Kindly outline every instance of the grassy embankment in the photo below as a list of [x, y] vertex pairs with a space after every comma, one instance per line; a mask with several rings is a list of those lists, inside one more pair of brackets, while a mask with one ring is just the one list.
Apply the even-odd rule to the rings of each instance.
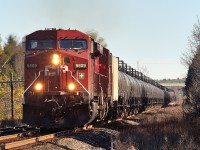
[[124, 125], [120, 130], [119, 145], [120, 149], [128, 149], [153, 150], [161, 150], [159, 149], [166, 150], [173, 149], [177, 150], [199, 149], [200, 145], [200, 120], [197, 119], [193, 120], [185, 120], [183, 116], [182, 109], [182, 100], [176, 101], [176, 106], [171, 106], [157, 110], [158, 111], [148, 112], [138, 115], [138, 117], [144, 120], [141, 124], [137, 126], [129, 125]]

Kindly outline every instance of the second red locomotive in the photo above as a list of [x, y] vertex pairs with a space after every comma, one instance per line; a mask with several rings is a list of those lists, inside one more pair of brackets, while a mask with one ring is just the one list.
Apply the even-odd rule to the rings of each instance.
[[170, 100], [171, 97], [168, 90], [149, 78], [138, 72], [111, 54], [109, 50], [97, 43], [88, 35], [76, 30], [48, 29], [40, 30], [30, 34], [26, 38], [25, 67], [25, 86], [23, 106], [23, 122], [33, 126], [38, 126], [58, 128], [82, 126], [96, 120], [100, 121], [102, 120], [126, 116], [143, 110], [149, 105], [160, 103], [167, 104]]

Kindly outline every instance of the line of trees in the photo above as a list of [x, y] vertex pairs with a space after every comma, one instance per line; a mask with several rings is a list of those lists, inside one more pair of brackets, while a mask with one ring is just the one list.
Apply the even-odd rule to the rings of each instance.
[[14, 73], [14, 76], [17, 77], [23, 77], [24, 67], [23, 60], [24, 62], [24, 50], [22, 42], [17, 42], [17, 37], [13, 35], [9, 35], [5, 44], [3, 47], [1, 43], [0, 50], [0, 61], [1, 73], [3, 73], [5, 75], [9, 75], [10, 72]]
[[[11, 98], [10, 87], [9, 83], [1, 83], [2, 82], [9, 81], [10, 79], [10, 74], [12, 73], [14, 77], [14, 80], [22, 79], [24, 76], [24, 48], [22, 42], [17, 42], [17, 37], [13, 35], [9, 35], [6, 42], [2, 45], [2, 41], [0, 40], [0, 120], [5, 119], [10, 119], [11, 115]], [[21, 96], [23, 92], [24, 89], [23, 84], [19, 83], [15, 83], [14, 86], [14, 98], [15, 114], [16, 118], [15, 119], [21, 118], [22, 116], [22, 107]]]
[[187, 77], [185, 83], [185, 92], [186, 98], [183, 104], [184, 111], [187, 116], [191, 117], [195, 116], [194, 117], [200, 116], [200, 22], [198, 18], [197, 23], [194, 24], [194, 25], [192, 33], [189, 39], [188, 40], [188, 47], [187, 52], [184, 53], [181, 59], [182, 62], [188, 69]]

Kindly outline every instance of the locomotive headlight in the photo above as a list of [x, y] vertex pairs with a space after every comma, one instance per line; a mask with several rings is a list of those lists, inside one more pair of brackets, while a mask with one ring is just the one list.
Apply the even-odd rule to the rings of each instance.
[[41, 83], [37, 83], [35, 86], [35, 90], [37, 91], [41, 91], [43, 89], [43, 85]]
[[52, 59], [52, 63], [55, 65], [58, 65], [59, 63], [59, 55], [58, 54], [54, 54]]
[[74, 91], [75, 89], [75, 84], [74, 83], [70, 83], [68, 86], [68, 88], [70, 91]]

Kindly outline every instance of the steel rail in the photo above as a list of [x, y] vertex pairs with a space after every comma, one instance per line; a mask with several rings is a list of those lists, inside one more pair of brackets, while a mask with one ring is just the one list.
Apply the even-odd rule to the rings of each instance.
[[43, 141], [55, 138], [56, 136], [56, 134], [48, 134], [50, 135], [46, 135], [32, 138], [19, 141], [7, 143], [2, 145], [1, 148], [2, 149], [9, 149], [16, 148], [18, 147], [27, 145], [32, 144]]
[[15, 134], [3, 136], [0, 136], [0, 142], [3, 141], [16, 138], [18, 137], [22, 137], [23, 133], [19, 133]]
[[22, 136], [27, 135], [31, 133], [38, 133], [41, 131], [38, 129], [30, 131], [24, 131], [19, 133], [8, 135], [0, 136], [0, 142], [3, 141], [12, 139], [20, 137], [24, 137]]
[[[27, 139], [13, 142], [7, 143], [0, 145], [0, 149], [4, 150], [7, 149], [11, 149], [27, 145], [31, 144], [35, 144], [35, 143], [44, 141], [53, 139], [57, 137], [69, 134], [74, 131], [68, 130], [67, 131], [63, 131], [50, 134], [40, 136]], [[16, 136], [19, 137], [20, 135], [19, 136], [15, 135], [11, 136], [10, 137], [10, 138], [13, 137], [15, 138]]]

